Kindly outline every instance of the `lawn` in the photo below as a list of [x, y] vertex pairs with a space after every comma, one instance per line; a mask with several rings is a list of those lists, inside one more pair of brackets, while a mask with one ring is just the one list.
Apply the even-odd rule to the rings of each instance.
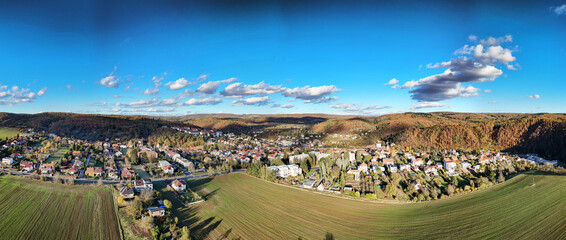
[[58, 149], [58, 150], [49, 157], [46, 162], [51, 163], [60, 163], [60, 161], [63, 157], [63, 156], [69, 149], [69, 147], [68, 146], [64, 146], [59, 148]]
[[0, 238], [7, 239], [120, 239], [119, 225], [115, 213], [115, 209], [111, 189], [107, 187], [81, 186], [69, 186], [50, 183], [10, 176], [1, 176], [0, 181]]
[[193, 237], [200, 238], [217, 239], [226, 236], [230, 238], [255, 239], [323, 239], [328, 232], [338, 239], [469, 239], [566, 239], [566, 176], [547, 175], [539, 173], [521, 174], [503, 184], [484, 190], [446, 199], [420, 203], [395, 203], [362, 201], [331, 196], [277, 185], [253, 178], [240, 172], [218, 177], [189, 181], [190, 187], [206, 198], [206, 202], [185, 208], [176, 203], [174, 214], [190, 226]]
[[0, 138], [3, 139], [11, 137], [15, 137], [16, 135], [20, 133], [17, 129], [9, 128], [0, 128]]

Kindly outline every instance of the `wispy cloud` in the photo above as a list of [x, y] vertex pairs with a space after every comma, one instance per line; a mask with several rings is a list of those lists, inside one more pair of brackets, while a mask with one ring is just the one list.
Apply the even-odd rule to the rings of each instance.
[[201, 99], [192, 98], [187, 101], [184, 103], [182, 104], [187, 106], [190, 105], [213, 105], [218, 104], [222, 102], [222, 99], [213, 97], [209, 97]]
[[528, 98], [535, 99], [539, 99], [540, 97], [540, 95], [536, 94], [527, 96]]
[[411, 106], [411, 110], [414, 111], [419, 109], [428, 108], [441, 108], [449, 106], [446, 104], [441, 103], [437, 102], [421, 102], [416, 104], [415, 104]]
[[563, 5], [552, 7], [550, 8], [553, 13], [557, 15], [566, 15], [566, 4], [563, 4]]
[[333, 105], [328, 106], [335, 109], [341, 109], [344, 113], [360, 115], [373, 115], [378, 114], [378, 110], [386, 109], [391, 107], [387, 106], [372, 105], [368, 106], [362, 106], [359, 104], [337, 104]]

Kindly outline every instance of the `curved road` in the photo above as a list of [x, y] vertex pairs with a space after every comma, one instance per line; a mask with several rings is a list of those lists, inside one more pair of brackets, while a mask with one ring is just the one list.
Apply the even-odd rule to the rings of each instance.
[[[184, 180], [191, 179], [204, 178], [208, 177], [207, 173], [202, 175], [192, 175], [181, 177], [154, 178], [149, 178], [153, 183], [172, 180]], [[10, 173], [14, 175], [27, 176], [34, 176], [38, 177], [42, 176], [48, 180], [53, 180], [53, 176], [34, 174], [36, 173], [28, 173], [1, 168], [0, 171]], [[72, 179], [77, 183], [91, 183], [93, 184], [98, 183], [98, 180], [82, 179]], [[117, 184], [121, 182], [118, 180], [103, 180], [103, 184]], [[59, 179], [63, 179], [68, 180], [73, 178], [63, 176], [59, 176]], [[244, 169], [236, 169], [231, 172], [244, 172]], [[222, 173], [216, 173], [214, 175], [224, 174]], [[129, 181], [128, 179], [123, 181]]]

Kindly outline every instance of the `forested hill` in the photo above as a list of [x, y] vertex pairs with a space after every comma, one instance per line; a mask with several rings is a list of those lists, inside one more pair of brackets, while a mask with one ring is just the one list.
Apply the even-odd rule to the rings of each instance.
[[239, 133], [261, 132], [275, 136], [287, 133], [297, 133], [307, 131], [321, 133], [359, 134], [360, 138], [359, 145], [372, 144], [379, 140], [388, 140], [404, 147], [435, 149], [466, 149], [510, 151], [520, 153], [536, 153], [550, 159], [557, 159], [566, 163], [566, 114], [526, 114], [504, 113], [461, 113], [439, 112], [437, 113], [412, 113], [394, 114], [374, 117], [327, 115], [317, 114], [240, 116], [236, 115], [224, 116], [209, 115], [201, 116], [174, 117], [170, 118], [164, 117], [96, 115], [65, 113], [18, 114], [0, 113], [0, 127], [30, 127], [40, 131], [52, 132], [62, 136], [70, 136], [81, 139], [95, 140], [120, 138], [124, 139], [148, 137], [162, 126], [193, 126]]
[[407, 113], [386, 115], [377, 117], [322, 115], [284, 115], [242, 116], [205, 116], [201, 118], [182, 118], [183, 122], [205, 128], [211, 128], [229, 131], [248, 131], [271, 129], [277, 134], [295, 129], [307, 129], [313, 132], [331, 134], [335, 133], [344, 134], [359, 134], [362, 138], [359, 145], [372, 144], [379, 140], [388, 140], [404, 147], [411, 147], [433, 149], [448, 149], [446, 148], [509, 151], [520, 153], [537, 153], [545, 157], [566, 162], [566, 114], [531, 114], [509, 113], [464, 113], [438, 112], [436, 113]]
[[78, 139], [95, 140], [113, 139], [118, 138], [124, 139], [137, 138], [143, 138], [147, 137], [160, 127], [165, 126], [180, 125], [176, 122], [166, 121], [144, 116], [124, 116], [102, 115], [79, 114], [69, 113], [54, 113], [22, 114], [0, 113], [0, 127], [14, 127], [33, 128], [37, 131], [43, 131], [56, 134], [62, 136], [73, 137]]

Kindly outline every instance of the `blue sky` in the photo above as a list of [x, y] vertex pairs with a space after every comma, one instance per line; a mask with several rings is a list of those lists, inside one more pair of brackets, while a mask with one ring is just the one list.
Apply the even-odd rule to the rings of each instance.
[[479, 1], [460, 3], [453, 1], [421, 2], [367, 1], [226, 1], [220, 0], [203, 3], [187, 1], [122, 1], [118, 4], [108, 1], [72, 1], [56, 4], [20, 2], [0, 4], [0, 111], [26, 113], [53, 111], [62, 112], [117, 114], [180, 115], [194, 113], [232, 113], [241, 114], [274, 113], [324, 113], [374, 115], [412, 111], [499, 112], [566, 112], [566, 100], [564, 96], [566, 63], [566, 1], [541, 1], [505, 2]]

